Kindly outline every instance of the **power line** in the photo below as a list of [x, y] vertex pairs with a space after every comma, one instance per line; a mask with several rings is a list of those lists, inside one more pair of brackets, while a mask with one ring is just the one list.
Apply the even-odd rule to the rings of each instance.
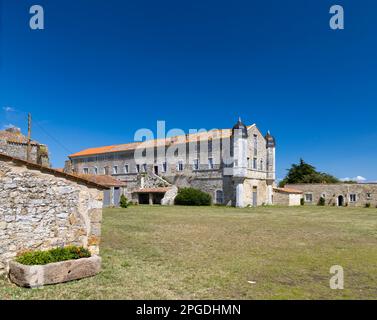
[[73, 152], [57, 139], [54, 137], [45, 129], [37, 122], [35, 122], [40, 129], [51, 139], [56, 143], [62, 147], [66, 151], [70, 154], [73, 153]]
[[[39, 121], [34, 121], [34, 122], [44, 133], [46, 135], [58, 145], [62, 148], [67, 152], [70, 154], [71, 154], [74, 152], [68, 148], [56, 138], [45, 129], [42, 125], [37, 122]], [[18, 110], [13, 110], [16, 112], [24, 115], [27, 116], [30, 114], [25, 112], [21, 110], [16, 109]]]

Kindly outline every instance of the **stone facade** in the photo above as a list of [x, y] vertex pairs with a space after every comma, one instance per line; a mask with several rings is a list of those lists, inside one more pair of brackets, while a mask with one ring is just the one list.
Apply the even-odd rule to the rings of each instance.
[[302, 191], [305, 205], [317, 205], [322, 196], [325, 200], [326, 205], [335, 206], [351, 206], [362, 207], [369, 203], [371, 207], [377, 207], [377, 184], [346, 184], [340, 183], [338, 184], [301, 184], [287, 185], [285, 187], [297, 189]]
[[288, 206], [297, 206], [301, 205], [301, 201], [303, 194], [301, 191], [292, 189], [282, 188], [274, 188], [273, 200], [273, 204], [275, 205]]
[[[13, 157], [25, 160], [27, 160], [27, 156], [28, 140], [26, 136], [22, 135], [20, 129], [12, 127], [14, 128], [9, 128], [4, 131], [0, 130], [0, 153], [6, 154]], [[45, 166], [50, 166], [49, 159], [48, 150], [47, 146], [39, 143], [39, 142], [32, 140], [30, 144], [30, 157], [29, 161]]]
[[[141, 163], [136, 160], [135, 151], [141, 144], [136, 143], [88, 149], [69, 156], [69, 161], [66, 162], [65, 171], [69, 172], [111, 175], [126, 183], [125, 195], [130, 199], [135, 199], [134, 191], [144, 187], [149, 188], [153, 187], [143, 185], [143, 175], [159, 177], [152, 186], [157, 188], [166, 182], [177, 187], [191, 187], [199, 189], [210, 194], [214, 200], [214, 203], [241, 207], [252, 205], [272, 204], [273, 187], [275, 183], [275, 141], [271, 135], [263, 136], [256, 125], [246, 126], [239, 122], [243, 129], [243, 135], [239, 138], [234, 135], [235, 128], [220, 130], [220, 136], [211, 135], [211, 130], [205, 134], [194, 134], [169, 138], [161, 144], [159, 140], [150, 141], [150, 148], [155, 155], [153, 163]], [[229, 147], [234, 160], [230, 167], [223, 155]], [[171, 152], [172, 148], [187, 150], [183, 158]], [[209, 146], [203, 159], [201, 150], [203, 146], [203, 142]], [[237, 188], [242, 191], [242, 201], [237, 202], [237, 193]], [[222, 137], [230, 138], [230, 142], [227, 147], [223, 142]], [[158, 152], [162, 148], [165, 152]]]
[[98, 254], [101, 234], [102, 204], [102, 191], [105, 187], [78, 177], [68, 175], [58, 171], [0, 154], [0, 273], [6, 271], [8, 262], [21, 252], [29, 250], [39, 250], [50, 249], [58, 246], [77, 245], [86, 247], [93, 253]]

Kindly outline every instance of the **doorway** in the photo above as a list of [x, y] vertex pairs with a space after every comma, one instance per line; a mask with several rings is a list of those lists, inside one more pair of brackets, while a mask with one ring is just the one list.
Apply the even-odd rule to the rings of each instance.
[[140, 193], [139, 196], [139, 204], [149, 204], [149, 194], [147, 193]]
[[159, 173], [159, 169], [158, 165], [155, 165], [154, 168], [154, 172], [157, 176]]
[[344, 198], [341, 194], [339, 197], [338, 195], [338, 206], [344, 206]]
[[252, 200], [252, 204], [255, 208], [257, 205], [257, 187], [253, 187]]

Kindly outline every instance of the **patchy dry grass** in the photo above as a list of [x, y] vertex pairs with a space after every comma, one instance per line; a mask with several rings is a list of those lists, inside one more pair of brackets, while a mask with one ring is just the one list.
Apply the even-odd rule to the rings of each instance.
[[[103, 270], [100, 275], [87, 279], [33, 290], [18, 288], [4, 279], [0, 281], [0, 298], [6, 299], [216, 299], [375, 299], [377, 294], [377, 210], [361, 208], [305, 207], [290, 208], [286, 207], [272, 207], [240, 209], [220, 207], [184, 207], [136, 206], [126, 209], [109, 209], [104, 212], [103, 237], [101, 252], [103, 259]], [[345, 290], [331, 290], [329, 286], [329, 270], [332, 265], [342, 265], [345, 273]], [[248, 281], [257, 282], [252, 285]]]

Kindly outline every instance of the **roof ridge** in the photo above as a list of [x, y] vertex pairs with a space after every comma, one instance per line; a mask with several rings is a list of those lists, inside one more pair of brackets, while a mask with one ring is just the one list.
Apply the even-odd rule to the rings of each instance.
[[[124, 151], [135, 150], [133, 149], [119, 150], [105, 151], [110, 148], [115, 148], [124, 147], [147, 142], [149, 143], [153, 143], [161, 141], [165, 141], [169, 139], [177, 139], [180, 137], [184, 137], [186, 138], [195, 135], [203, 135], [210, 132], [215, 130], [222, 131], [226, 130], [231, 131], [231, 128], [219, 129], [215, 128], [204, 132], [197, 131], [199, 132], [184, 134], [186, 135], [180, 135], [162, 138], [158, 138], [139, 142], [140, 141], [136, 141], [127, 143], [120, 144], [110, 145], [88, 148], [72, 154], [68, 156], [69, 158], [74, 157], [93, 155], [111, 153]], [[254, 122], [254, 124], [247, 126], [247, 130], [257, 125]], [[98, 152], [88, 153], [92, 150], [96, 150]]]
[[79, 177], [75, 175], [66, 173], [46, 166], [34, 163], [34, 162], [27, 161], [19, 158], [13, 157], [3, 153], [0, 153], [0, 160], [10, 161], [14, 163], [19, 163], [17, 164], [25, 165], [27, 168], [37, 170], [43, 173], [51, 174], [57, 176], [62, 177], [68, 180], [72, 180], [79, 184], [79, 182], [101, 189], [105, 189], [109, 188], [105, 185], [101, 185], [103, 184], [96, 183], [85, 178]]

